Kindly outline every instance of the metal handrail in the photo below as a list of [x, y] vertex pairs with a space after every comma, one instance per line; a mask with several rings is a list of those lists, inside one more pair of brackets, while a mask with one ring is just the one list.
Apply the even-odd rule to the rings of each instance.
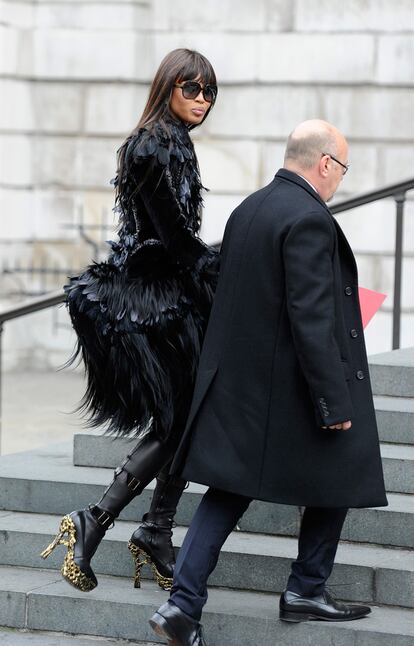
[[408, 191], [414, 189], [414, 178], [379, 189], [364, 193], [358, 196], [341, 201], [330, 206], [330, 211], [335, 214], [348, 210], [389, 197], [394, 197], [405, 194]]
[[4, 309], [0, 311], [0, 326], [6, 321], [10, 320], [48, 308], [62, 303], [65, 299], [65, 292], [61, 289], [56, 291], [48, 293], [47, 295], [35, 298]]
[[[389, 197], [394, 197], [395, 200], [399, 199], [408, 191], [414, 189], [414, 178], [373, 191], [367, 192], [349, 199], [341, 201], [330, 206], [330, 211], [335, 214]], [[0, 311], [0, 325], [4, 322], [15, 318], [57, 305], [65, 300], [65, 293], [61, 290], [56, 290], [45, 295], [7, 308]], [[220, 247], [221, 241], [212, 244], [212, 246]]]

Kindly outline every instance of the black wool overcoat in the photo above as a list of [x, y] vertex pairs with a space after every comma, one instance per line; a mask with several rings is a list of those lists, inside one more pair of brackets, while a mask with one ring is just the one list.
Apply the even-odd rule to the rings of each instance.
[[[186, 479], [257, 499], [294, 505], [330, 507], [366, 507], [387, 505], [358, 295], [357, 269], [353, 254], [342, 231], [325, 204], [307, 182], [294, 173], [281, 168], [269, 185], [248, 197], [230, 216], [223, 239], [220, 277], [202, 351], [191, 409], [186, 428], [172, 466], [172, 472], [181, 473]], [[346, 432], [322, 427], [352, 420], [352, 428]]]

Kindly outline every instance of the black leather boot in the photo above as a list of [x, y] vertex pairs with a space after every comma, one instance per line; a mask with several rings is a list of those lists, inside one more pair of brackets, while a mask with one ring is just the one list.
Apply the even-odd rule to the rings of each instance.
[[59, 544], [66, 546], [67, 550], [61, 570], [62, 577], [72, 585], [82, 591], [89, 591], [95, 588], [98, 582], [91, 567], [90, 562], [105, 534], [106, 530], [112, 526], [115, 519], [126, 506], [138, 495], [166, 464], [171, 458], [171, 448], [154, 438], [147, 437], [137, 445], [132, 453], [128, 455], [123, 464], [115, 470], [114, 479], [105, 491], [101, 499], [95, 504], [86, 509], [72, 512], [62, 518], [58, 532], [54, 540], [40, 555], [46, 559]]
[[91, 559], [112, 521], [106, 514], [105, 520], [100, 513], [101, 521], [96, 517], [91, 509], [84, 509], [65, 516], [61, 519], [59, 530], [54, 540], [41, 554], [42, 558], [47, 558], [57, 545], [62, 544], [68, 548], [61, 569], [61, 574], [65, 580], [78, 589], [85, 592], [93, 590], [97, 585], [97, 579], [90, 565]]
[[173, 521], [178, 503], [186, 485], [186, 481], [179, 477], [171, 476], [166, 471], [158, 475], [156, 488], [155, 488], [149, 512], [144, 515], [143, 522], [133, 534], [128, 544], [129, 549], [134, 559], [135, 569], [134, 588], [140, 588], [141, 569], [144, 564], [150, 565], [160, 587], [165, 590], [171, 590], [175, 559], [175, 555], [172, 543], [172, 535]]
[[185, 613], [172, 603], [166, 602], [158, 610], [149, 621], [152, 628], [157, 635], [168, 640], [168, 644], [172, 646], [207, 646], [203, 633], [202, 625], [197, 621]]

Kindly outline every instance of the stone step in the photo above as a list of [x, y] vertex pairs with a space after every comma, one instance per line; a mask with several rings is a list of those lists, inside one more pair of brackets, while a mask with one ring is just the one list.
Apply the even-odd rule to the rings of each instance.
[[[414, 608], [414, 551], [342, 542], [339, 547], [333, 573], [328, 583], [338, 597], [349, 600], [409, 607]], [[216, 569], [210, 581], [212, 586], [263, 592], [280, 592], [284, 589], [292, 561], [297, 557], [297, 538], [279, 537], [234, 531], [225, 543]], [[0, 565], [12, 565], [36, 568], [59, 569], [67, 549], [60, 545], [46, 560], [40, 559], [40, 553], [51, 541], [58, 529], [60, 516], [11, 512], [0, 518]], [[108, 532], [93, 561], [93, 568], [96, 573], [129, 578], [132, 592], [133, 562], [126, 545], [136, 525], [120, 521]], [[175, 527], [173, 543], [178, 552], [185, 535], [186, 527]], [[145, 578], [152, 578], [150, 570], [146, 567]]]
[[400, 444], [414, 444], [414, 398], [374, 396], [374, 401], [378, 426], [380, 441], [384, 442]]
[[[0, 567], [0, 625], [38, 630], [102, 636], [107, 638], [128, 639], [147, 642], [155, 639], [147, 621], [156, 609], [169, 597], [151, 581], [140, 590], [131, 590], [130, 582], [119, 577], [102, 576], [98, 587], [88, 594], [82, 593], [65, 583], [55, 571]], [[212, 589], [202, 618], [208, 646], [257, 646], [262, 643], [277, 646], [333, 646], [412, 646], [414, 638], [414, 610], [374, 606], [369, 617], [353, 622], [310, 622], [295, 624], [281, 622], [278, 618], [278, 598], [275, 594], [219, 589]]]
[[381, 446], [381, 453], [383, 465], [386, 488], [388, 492], [396, 492], [410, 494], [414, 493], [414, 445], [382, 444]]
[[154, 642], [144, 642], [130, 641], [115, 639], [108, 639], [100, 637], [65, 634], [61, 632], [32, 631], [24, 629], [20, 630], [8, 628], [0, 628], [0, 646], [24, 646], [27, 644], [30, 646], [133, 646], [138, 643], [141, 646], [159, 646]]
[[[60, 445], [50, 445], [41, 449], [0, 457], [0, 510], [53, 514], [63, 514], [82, 508], [99, 499], [112, 477], [112, 472], [105, 468], [73, 467], [71, 445], [67, 443]], [[413, 548], [414, 524], [414, 494], [388, 494], [389, 507], [350, 510], [342, 535], [345, 540], [408, 548]], [[239, 523], [242, 531], [295, 536], [299, 528], [300, 516], [296, 507], [254, 501]], [[201, 485], [192, 484], [184, 493], [179, 505], [176, 518], [178, 524], [187, 526], [191, 520], [205, 490]], [[154, 482], [122, 512], [120, 519], [136, 521], [148, 510], [154, 484]]]
[[398, 397], [414, 397], [414, 348], [406, 348], [369, 356], [369, 363], [372, 386], [374, 395], [382, 395]]
[[101, 431], [97, 430], [88, 430], [87, 432], [81, 433], [75, 433], [73, 439], [73, 462], [74, 466], [89, 467], [115, 468], [122, 463], [129, 451], [134, 448], [137, 442], [135, 439], [117, 438], [103, 435]]
[[[136, 440], [116, 439], [94, 432], [74, 434], [73, 461], [76, 466], [109, 468], [113, 469], [122, 463], [128, 453], [136, 444]], [[414, 493], [414, 447], [409, 444], [394, 447], [389, 444], [382, 444], [381, 449], [384, 467], [384, 474], [387, 491], [398, 493]]]

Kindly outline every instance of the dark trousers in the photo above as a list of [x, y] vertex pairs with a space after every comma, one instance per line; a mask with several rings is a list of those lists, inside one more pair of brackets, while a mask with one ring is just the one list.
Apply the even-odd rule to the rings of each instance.
[[[216, 566], [221, 549], [226, 539], [248, 507], [252, 499], [210, 488], [204, 496], [195, 514], [178, 555], [170, 599], [176, 606], [195, 619], [200, 620], [203, 607], [207, 600], [207, 579]], [[345, 508], [306, 508], [302, 520], [299, 539], [299, 551], [297, 559], [292, 565], [291, 573], [286, 588], [303, 596], [313, 596], [323, 592], [325, 583], [331, 572], [342, 528], [347, 512]]]

